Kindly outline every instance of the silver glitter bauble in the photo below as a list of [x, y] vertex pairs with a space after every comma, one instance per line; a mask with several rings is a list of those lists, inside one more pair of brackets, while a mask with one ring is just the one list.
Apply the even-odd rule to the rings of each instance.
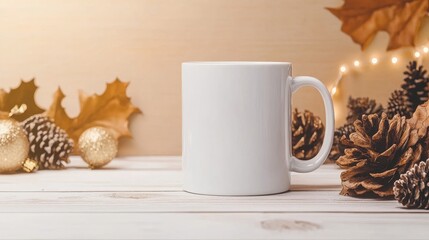
[[88, 163], [91, 168], [99, 168], [107, 164], [114, 159], [117, 154], [118, 150], [118, 143], [114, 136], [110, 133], [108, 129], [100, 127], [92, 127], [83, 132], [80, 137], [78, 143], [79, 148], [82, 157], [84, 161]]
[[28, 155], [29, 149], [29, 143], [27, 138], [23, 130], [20, 126], [19, 123], [14, 120], [10, 119], [1, 119], [0, 122], [0, 173], [9, 173], [14, 172], [22, 168], [22, 165], [26, 159]]

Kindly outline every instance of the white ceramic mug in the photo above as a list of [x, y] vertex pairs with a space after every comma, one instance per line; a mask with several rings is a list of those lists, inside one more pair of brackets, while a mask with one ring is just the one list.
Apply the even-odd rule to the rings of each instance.
[[[286, 192], [290, 186], [290, 172], [307, 172], [314, 171], [325, 161], [332, 145], [334, 128], [334, 114], [332, 101], [328, 90], [319, 80], [308, 76], [291, 77], [292, 64], [284, 62], [188, 62], [182, 64], [182, 151], [183, 157], [182, 164], [184, 176], [184, 190], [193, 193], [216, 195], [260, 195]], [[318, 154], [312, 159], [303, 161], [292, 156], [291, 147], [291, 94], [302, 86], [313, 86], [319, 91], [324, 100], [326, 117], [325, 134], [322, 147]]]

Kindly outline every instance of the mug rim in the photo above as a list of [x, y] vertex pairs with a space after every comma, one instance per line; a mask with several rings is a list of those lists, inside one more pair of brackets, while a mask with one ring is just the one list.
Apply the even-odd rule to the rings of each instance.
[[293, 64], [290, 62], [280, 62], [260, 61], [190, 61], [188, 62], [183, 62], [182, 65], [213, 65], [232, 66], [257, 66], [276, 65], [281, 65], [285, 66]]

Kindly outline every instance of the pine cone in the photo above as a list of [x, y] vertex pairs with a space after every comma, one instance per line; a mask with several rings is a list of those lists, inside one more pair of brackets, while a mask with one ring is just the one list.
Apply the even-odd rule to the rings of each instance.
[[307, 160], [313, 158], [317, 154], [321, 147], [323, 139], [324, 133], [324, 126], [321, 120], [318, 116], [313, 116], [315, 115], [311, 112], [305, 109], [304, 113], [300, 113], [296, 108], [292, 114], [292, 150], [294, 156], [300, 159]]
[[330, 152], [329, 159], [335, 161], [344, 153], [344, 147], [341, 143], [340, 140], [342, 136], [347, 136], [351, 133], [355, 131], [353, 123], [356, 120], [361, 120], [362, 115], [376, 114], [380, 115], [383, 111], [383, 105], [377, 104], [375, 100], [364, 97], [353, 98], [350, 96], [347, 104], [348, 110], [347, 123], [336, 130], [334, 134], [334, 138], [333, 145]]
[[428, 84], [429, 80], [426, 76], [426, 71], [421, 65], [417, 67], [417, 62], [412, 60], [407, 67], [408, 71], [405, 71], [406, 78], [404, 80], [405, 82], [401, 86], [405, 93], [408, 99], [407, 103], [407, 107], [413, 112], [419, 105], [429, 100], [429, 95]]
[[22, 122], [21, 124], [26, 133], [29, 140], [30, 146], [29, 158], [33, 159], [39, 162], [40, 169], [60, 169], [64, 167], [63, 162], [68, 163], [69, 161], [68, 157], [72, 150], [74, 145], [72, 140], [68, 137], [67, 133], [47, 117], [43, 115], [35, 115]]
[[344, 136], [348, 137], [351, 133], [355, 132], [355, 128], [353, 124], [345, 124], [344, 126], [340, 127], [339, 128], [335, 130], [334, 135], [339, 137], [340, 139], [343, 135]]
[[376, 103], [376, 101], [367, 97], [363, 97], [353, 98], [350, 95], [347, 106], [349, 110], [347, 117], [347, 123], [351, 124], [356, 120], [361, 119], [362, 115], [366, 114], [367, 115], [377, 113], [375, 114], [380, 114], [384, 111], [382, 105]]
[[343, 188], [340, 194], [355, 196], [370, 196], [389, 197], [393, 196], [393, 187], [394, 181], [398, 179], [400, 174], [404, 173], [414, 164], [420, 161], [422, 152], [422, 147], [419, 141], [420, 139], [416, 130], [412, 128], [405, 118], [398, 115], [389, 120], [384, 112], [380, 117], [376, 114], [367, 115], [363, 115], [362, 120], [356, 120], [354, 124], [356, 132], [350, 134], [349, 139], [344, 136], [341, 139], [341, 143], [348, 147], [344, 150], [344, 154], [335, 162], [341, 167], [347, 169], [340, 174]]
[[405, 173], [400, 175], [400, 179], [395, 181], [393, 190], [395, 198], [404, 206], [408, 208], [420, 208], [429, 209], [429, 159], [425, 162], [420, 162], [419, 164], [415, 164], [412, 168]]
[[417, 61], [411, 61], [407, 66], [407, 71], [404, 72], [405, 77], [404, 82], [401, 86], [402, 90], [397, 90], [392, 93], [389, 99], [387, 113], [388, 111], [388, 117], [391, 118], [396, 114], [410, 118], [417, 107], [425, 102], [429, 100], [429, 90], [428, 86], [429, 80], [426, 76], [426, 70], [423, 69], [423, 66], [417, 66]]
[[403, 90], [395, 90], [391, 95], [389, 99], [387, 110], [387, 114], [389, 118], [393, 118], [394, 115], [398, 114], [401, 116], [405, 116], [406, 118], [410, 118], [413, 112], [413, 110], [408, 107], [408, 98], [404, 92]]
[[333, 161], [336, 161], [340, 156], [344, 154], [344, 152], [345, 146], [342, 145], [340, 141], [341, 137], [344, 136], [348, 137], [350, 133], [354, 132], [355, 130], [353, 124], [346, 124], [343, 126], [338, 128], [334, 133], [334, 138], [332, 147], [328, 158]]

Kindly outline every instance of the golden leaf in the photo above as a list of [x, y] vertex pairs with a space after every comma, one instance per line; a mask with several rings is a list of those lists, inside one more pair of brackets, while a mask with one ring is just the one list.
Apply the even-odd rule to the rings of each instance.
[[27, 105], [27, 110], [23, 113], [18, 115], [14, 115], [11, 117], [19, 121], [22, 121], [33, 115], [38, 114], [44, 112], [44, 109], [40, 108], [35, 102], [34, 97], [35, 92], [38, 88], [35, 84], [34, 78], [30, 81], [26, 82], [22, 81], [18, 87], [7, 92], [1, 89], [0, 90], [0, 117], [5, 117], [13, 107], [22, 105], [23, 104]]
[[61, 128], [67, 131], [69, 135], [71, 134], [66, 130], [71, 128], [73, 124], [73, 119], [70, 118], [67, 114], [64, 108], [61, 103], [65, 96], [61, 89], [62, 88], [58, 88], [54, 95], [54, 100], [50, 107], [46, 112], [45, 114], [55, 121], [56, 124]]
[[343, 22], [341, 30], [352, 38], [354, 42], [360, 44], [363, 51], [368, 46], [378, 31], [386, 31], [389, 35], [390, 39], [387, 50], [391, 50], [409, 46], [414, 46], [414, 41], [416, 33], [420, 28], [421, 23], [423, 19], [427, 14], [429, 7], [429, 0], [346, 0], [341, 8], [326, 8], [333, 14]]
[[88, 96], [81, 92], [79, 93], [80, 109], [81, 110], [78, 116], [74, 118], [69, 117], [61, 103], [65, 96], [59, 88], [54, 96], [54, 101], [46, 113], [49, 117], [53, 119], [58, 126], [64, 129], [75, 142], [77, 142], [79, 137], [86, 129], [97, 126], [105, 127], [111, 130], [116, 138], [132, 136], [131, 135], [128, 128], [128, 120], [131, 115], [135, 113], [141, 113], [141, 111], [131, 103], [130, 99], [126, 94], [126, 89], [129, 83], [122, 82], [118, 79], [117, 79], [111, 83], [108, 83], [105, 91], [102, 95], [95, 95]]

